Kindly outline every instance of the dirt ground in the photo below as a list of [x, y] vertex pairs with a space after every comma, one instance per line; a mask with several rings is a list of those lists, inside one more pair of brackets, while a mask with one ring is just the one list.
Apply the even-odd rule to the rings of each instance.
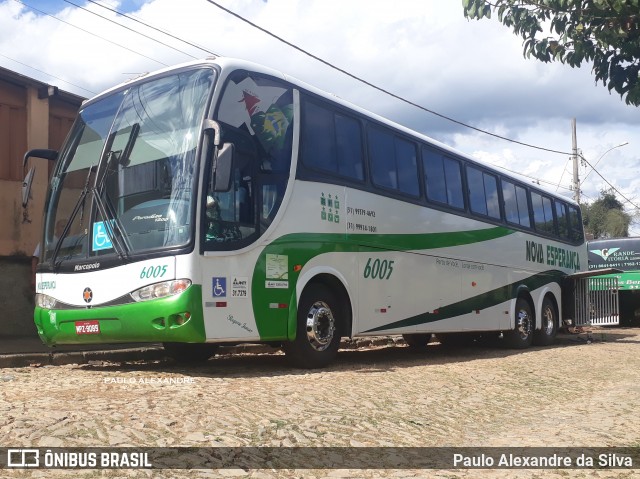
[[[380, 447], [380, 455], [389, 452], [391, 447], [640, 447], [640, 329], [612, 328], [585, 334], [560, 336], [555, 346], [518, 351], [479, 346], [459, 350], [434, 343], [418, 354], [398, 342], [382, 347], [340, 352], [337, 362], [327, 369], [310, 371], [289, 368], [282, 354], [219, 356], [199, 366], [183, 367], [169, 361], [130, 362], [0, 369], [0, 447], [122, 446], [200, 446], [353, 447]], [[438, 469], [272, 469], [168, 470], [0, 470], [1, 477], [247, 477], [261, 479], [284, 477], [436, 477], [441, 478], [510, 477], [553, 478], [640, 478], [640, 464], [634, 470], [574, 469]]]

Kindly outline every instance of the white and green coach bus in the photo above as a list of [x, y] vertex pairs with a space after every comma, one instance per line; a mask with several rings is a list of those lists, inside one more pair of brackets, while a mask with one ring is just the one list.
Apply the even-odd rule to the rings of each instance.
[[219, 345], [260, 342], [281, 346], [297, 366], [322, 367], [335, 358], [342, 337], [402, 334], [411, 347], [424, 347], [434, 332], [442, 342], [478, 333], [500, 334], [508, 346], [518, 348], [551, 343], [563, 321], [562, 279], [588, 265], [579, 208], [573, 203], [477, 161], [435, 141], [271, 69], [239, 60], [211, 58], [146, 75], [105, 92], [84, 103], [61, 151], [33, 150], [25, 155], [57, 160], [45, 204], [42, 252], [37, 274], [35, 321], [41, 338], [47, 345], [136, 342], [163, 343], [169, 355], [184, 359], [208, 359]]

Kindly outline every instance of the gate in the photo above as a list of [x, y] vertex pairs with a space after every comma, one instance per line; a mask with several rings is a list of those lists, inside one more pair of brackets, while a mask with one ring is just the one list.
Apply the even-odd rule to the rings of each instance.
[[619, 325], [619, 314], [618, 277], [585, 277], [575, 279], [575, 318], [576, 326], [587, 326]]

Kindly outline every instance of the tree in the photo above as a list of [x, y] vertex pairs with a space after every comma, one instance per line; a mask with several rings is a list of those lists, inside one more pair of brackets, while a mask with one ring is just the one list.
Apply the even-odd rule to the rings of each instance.
[[587, 233], [591, 233], [595, 239], [601, 238], [628, 237], [628, 231], [632, 216], [625, 212], [622, 204], [611, 191], [603, 190], [597, 200], [590, 204], [585, 204], [581, 205], [582, 209], [584, 226]]
[[[615, 90], [630, 105], [640, 106], [640, 0], [462, 0], [465, 18], [474, 19], [490, 18], [492, 11], [497, 11], [499, 20], [523, 38], [524, 56], [528, 58], [532, 56], [543, 62], [559, 61], [572, 67], [579, 67], [585, 62], [592, 62], [596, 83], [600, 81], [611, 91]], [[543, 27], [548, 27], [550, 35], [544, 35]]]

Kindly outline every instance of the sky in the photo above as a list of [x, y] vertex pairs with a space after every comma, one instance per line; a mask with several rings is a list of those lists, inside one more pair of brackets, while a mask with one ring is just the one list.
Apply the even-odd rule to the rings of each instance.
[[[88, 98], [138, 74], [214, 54], [254, 61], [279, 70], [455, 148], [487, 163], [516, 172], [552, 191], [573, 197], [570, 154], [572, 147], [572, 118], [576, 119], [578, 148], [597, 173], [585, 164], [580, 164], [581, 201], [592, 202], [603, 188], [616, 187], [628, 213], [636, 213], [640, 204], [640, 108], [626, 105], [621, 97], [595, 81], [589, 64], [577, 69], [558, 63], [547, 64], [523, 57], [522, 40], [495, 18], [470, 21], [464, 18], [461, 0], [215, 0], [219, 4], [293, 44], [354, 75], [439, 114], [513, 140], [562, 153], [554, 153], [503, 140], [460, 125], [407, 104], [336, 71], [247, 24], [205, 0], [99, 0], [93, 3], [82, 0], [0, 0], [0, 66]], [[117, 15], [96, 3], [127, 13], [155, 29]], [[630, 234], [640, 235], [640, 218], [632, 224]]]

